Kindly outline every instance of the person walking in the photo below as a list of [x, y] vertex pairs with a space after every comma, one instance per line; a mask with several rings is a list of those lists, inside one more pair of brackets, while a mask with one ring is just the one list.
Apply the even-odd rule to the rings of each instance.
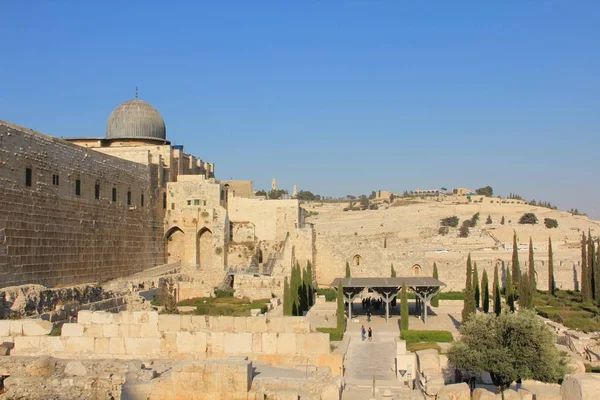
[[366, 331], [364, 325], [362, 325], [361, 328], [361, 336], [363, 342], [366, 338]]
[[369, 309], [367, 312], [367, 322], [371, 322], [371, 313]]
[[368, 329], [368, 338], [371, 343], [372, 340], [372, 329], [370, 326]]

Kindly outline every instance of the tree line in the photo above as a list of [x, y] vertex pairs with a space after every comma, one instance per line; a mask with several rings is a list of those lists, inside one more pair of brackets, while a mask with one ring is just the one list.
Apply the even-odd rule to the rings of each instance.
[[284, 280], [283, 311], [285, 316], [303, 316], [305, 311], [308, 311], [314, 303], [314, 295], [316, 291], [312, 275], [312, 264], [308, 261], [306, 268], [302, 269], [298, 261], [292, 266], [291, 275], [289, 282], [286, 276]]

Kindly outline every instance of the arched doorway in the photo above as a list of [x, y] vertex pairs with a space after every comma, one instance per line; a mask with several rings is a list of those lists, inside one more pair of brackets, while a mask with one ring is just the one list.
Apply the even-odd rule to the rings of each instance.
[[359, 266], [362, 265], [362, 257], [358, 254], [353, 257], [353, 263], [355, 266]]
[[420, 276], [422, 271], [420, 266], [417, 264], [415, 264], [412, 268], [413, 277], [414, 276]]
[[178, 262], [184, 260], [185, 252], [184, 238], [185, 234], [179, 227], [174, 227], [168, 230], [165, 236], [166, 240], [166, 257], [167, 263], [173, 263]]
[[213, 249], [212, 236], [212, 232], [207, 228], [203, 228], [198, 232], [197, 241], [197, 263], [199, 268], [208, 267], [212, 267], [212, 257]]

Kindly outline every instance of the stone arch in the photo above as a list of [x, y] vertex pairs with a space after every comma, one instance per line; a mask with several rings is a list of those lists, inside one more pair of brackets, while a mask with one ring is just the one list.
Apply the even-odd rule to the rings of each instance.
[[353, 265], [357, 266], [361, 266], [363, 262], [362, 257], [360, 255], [356, 254], [353, 258]]
[[198, 232], [197, 237], [197, 243], [196, 247], [197, 255], [196, 260], [199, 268], [207, 267], [211, 267], [212, 265], [213, 248], [212, 231], [205, 227]]
[[420, 265], [416, 264], [412, 266], [412, 272], [413, 276], [420, 276], [422, 272], [422, 269]]
[[167, 263], [171, 263], [183, 261], [185, 258], [185, 234], [179, 227], [175, 226], [170, 228], [165, 235], [165, 239], [166, 243], [165, 247], [166, 251], [166, 259]]

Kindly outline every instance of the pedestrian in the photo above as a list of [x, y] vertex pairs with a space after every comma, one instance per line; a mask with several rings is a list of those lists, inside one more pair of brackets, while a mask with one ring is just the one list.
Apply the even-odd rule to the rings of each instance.
[[366, 338], [366, 331], [364, 325], [362, 325], [361, 328], [361, 336], [363, 342]]
[[368, 338], [371, 343], [372, 340], [372, 329], [370, 326], [368, 329]]
[[367, 322], [371, 322], [371, 312], [369, 311], [367, 311]]

